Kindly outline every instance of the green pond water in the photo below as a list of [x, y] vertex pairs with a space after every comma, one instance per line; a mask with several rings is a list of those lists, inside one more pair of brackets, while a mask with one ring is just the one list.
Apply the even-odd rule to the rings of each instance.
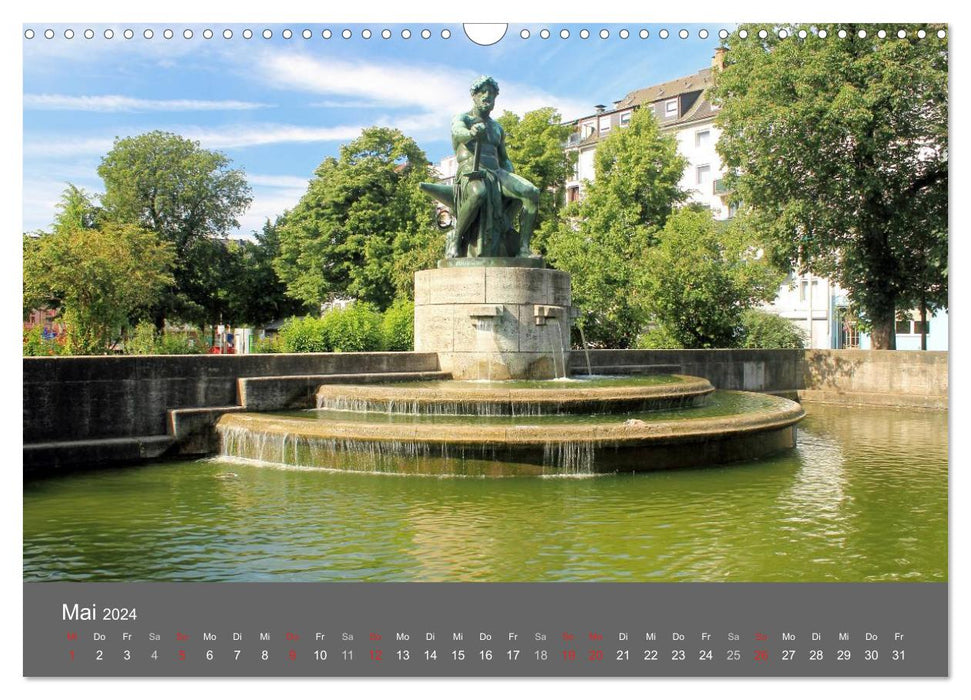
[[380, 475], [222, 463], [210, 460], [157, 464], [55, 477], [24, 485], [24, 580], [323, 581], [942, 581], [947, 579], [947, 412], [808, 405], [795, 450], [774, 458], [728, 467], [583, 478], [446, 478]]

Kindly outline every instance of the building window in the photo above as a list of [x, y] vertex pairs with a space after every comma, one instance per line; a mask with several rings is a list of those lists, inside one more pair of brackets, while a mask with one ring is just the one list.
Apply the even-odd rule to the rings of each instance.
[[632, 115], [632, 111], [628, 111], [620, 114], [619, 121], [620, 126], [625, 127], [629, 125]]
[[592, 135], [595, 131], [595, 127], [593, 122], [588, 122], [583, 124], [582, 131], [582, 138], [586, 138]]
[[569, 187], [567, 190], [567, 202], [575, 202], [579, 201], [580, 197], [580, 187]]
[[610, 122], [609, 117], [605, 118], [601, 118], [599, 126], [601, 136], [610, 130]]
[[707, 165], [700, 165], [696, 167], [696, 184], [703, 185], [711, 181], [711, 166], [706, 164]]
[[669, 100], [665, 103], [665, 116], [668, 117], [677, 116], [678, 112], [678, 99], [673, 99]]
[[902, 320], [895, 321], [895, 333], [901, 335], [917, 335], [921, 334], [923, 329], [924, 334], [929, 334], [929, 322], [924, 322], [923, 325], [920, 321]]
[[696, 147], [701, 148], [708, 147], [710, 144], [710, 139], [711, 133], [708, 129], [696, 132], [695, 137], [695, 143]]

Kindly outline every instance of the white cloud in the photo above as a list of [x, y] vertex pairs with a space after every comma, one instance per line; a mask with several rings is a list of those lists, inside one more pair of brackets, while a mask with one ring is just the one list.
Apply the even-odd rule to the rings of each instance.
[[280, 88], [289, 88], [317, 94], [357, 98], [386, 107], [421, 107], [432, 110], [444, 107], [452, 109], [456, 98], [467, 94], [468, 85], [475, 76], [469, 72], [438, 66], [410, 66], [401, 64], [356, 62], [316, 57], [288, 52], [265, 51], [255, 64], [258, 75], [268, 84]]
[[286, 143], [340, 142], [352, 140], [360, 135], [362, 127], [357, 125], [325, 127], [311, 127], [281, 124], [248, 125], [242, 126], [229, 126], [212, 129], [188, 127], [177, 132], [188, 138], [199, 141], [204, 148], [219, 149], [228, 149]]
[[[277, 88], [288, 88], [323, 95], [351, 98], [365, 104], [391, 109], [420, 107], [429, 113], [451, 115], [470, 108], [469, 85], [478, 76], [475, 72], [442, 65], [353, 62], [291, 53], [265, 51], [254, 63], [255, 74], [267, 84]], [[555, 106], [566, 119], [575, 118], [590, 112], [590, 104], [576, 100], [558, 97], [536, 87], [513, 81], [500, 81], [501, 93], [497, 101], [497, 113], [507, 110], [521, 114], [545, 106]]]
[[249, 110], [258, 109], [271, 106], [266, 104], [233, 100], [217, 101], [183, 99], [167, 100], [143, 99], [119, 95], [75, 96], [56, 94], [24, 94], [23, 105], [26, 109], [87, 111], [98, 112], [171, 111]]
[[[216, 128], [186, 127], [171, 127], [167, 130], [199, 142], [204, 149], [229, 149], [287, 143], [340, 142], [352, 140], [361, 133], [362, 126], [354, 125], [327, 127], [310, 127], [272, 123], [268, 124], [250, 124], [239, 126], [230, 125]], [[46, 135], [38, 135], [24, 141], [24, 155], [32, 157], [67, 157], [87, 155], [104, 155], [114, 146], [114, 138], [105, 137], [73, 138], [62, 138]], [[144, 128], [131, 127], [117, 136], [123, 137], [143, 133]]]

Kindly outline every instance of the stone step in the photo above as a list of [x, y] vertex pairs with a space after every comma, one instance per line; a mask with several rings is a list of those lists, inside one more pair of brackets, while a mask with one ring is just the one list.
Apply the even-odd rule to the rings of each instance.
[[183, 456], [211, 454], [217, 452], [219, 448], [217, 435], [213, 429], [221, 416], [227, 413], [241, 412], [245, 408], [236, 406], [170, 409], [167, 413], [167, 426], [168, 434], [177, 441], [177, 453]]
[[109, 462], [127, 462], [131, 463], [166, 456], [177, 442], [174, 437], [167, 435], [152, 435], [120, 438], [109, 438], [48, 442], [25, 444], [23, 448], [23, 463], [25, 475], [47, 474], [53, 471], [75, 469], [87, 467], [98, 468]]
[[[662, 374], [679, 374], [682, 370], [679, 364], [640, 364], [606, 365], [591, 364], [590, 371], [595, 375], [639, 375]], [[571, 356], [571, 369], [573, 376], [587, 373], [587, 367], [582, 351], [574, 351]]]
[[247, 411], [268, 411], [315, 408], [317, 387], [322, 384], [351, 384], [380, 383], [410, 381], [429, 381], [451, 379], [450, 373], [438, 371], [424, 371], [420, 372], [392, 372], [357, 374], [342, 374], [239, 378], [238, 383], [238, 396], [241, 407]]

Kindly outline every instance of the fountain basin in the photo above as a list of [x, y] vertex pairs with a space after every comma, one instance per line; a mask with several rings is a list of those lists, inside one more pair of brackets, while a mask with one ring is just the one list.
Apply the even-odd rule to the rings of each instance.
[[715, 389], [706, 379], [681, 375], [649, 375], [642, 377], [599, 378], [595, 380], [519, 382], [442, 381], [350, 386], [341, 384], [321, 385], [317, 392], [317, 408], [331, 410], [382, 413], [454, 415], [521, 416], [576, 414], [622, 413], [699, 406]]
[[[223, 416], [217, 425], [225, 457], [300, 467], [317, 467], [369, 472], [504, 476], [515, 475], [570, 475], [705, 466], [759, 458], [795, 446], [795, 425], [805, 414], [797, 403], [778, 397], [742, 392], [718, 392], [711, 408], [669, 412], [668, 416], [646, 413], [570, 416], [479, 416], [471, 417], [406, 415], [320, 411], [284, 415], [236, 413]], [[733, 404], [728, 412], [718, 410], [723, 403]]]

